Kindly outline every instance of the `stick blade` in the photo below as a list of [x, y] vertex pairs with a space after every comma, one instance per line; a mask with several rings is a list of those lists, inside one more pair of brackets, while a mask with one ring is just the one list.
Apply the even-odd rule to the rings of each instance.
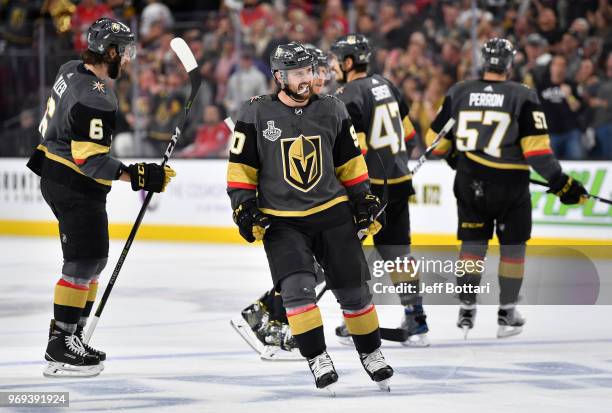
[[171, 40], [170, 45], [172, 49], [177, 56], [188, 73], [197, 68], [197, 62], [194, 55], [185, 41], [185, 40], [179, 37], [176, 37]]

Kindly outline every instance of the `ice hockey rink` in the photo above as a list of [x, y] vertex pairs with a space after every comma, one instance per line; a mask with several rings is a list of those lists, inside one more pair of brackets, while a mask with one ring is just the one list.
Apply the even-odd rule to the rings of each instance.
[[[0, 391], [69, 391], [71, 411], [255, 412], [368, 411], [450, 412], [462, 411], [529, 412], [612, 412], [612, 306], [521, 306], [527, 323], [522, 335], [502, 340], [496, 339], [496, 306], [480, 306], [476, 326], [467, 342], [455, 326], [456, 306], [427, 306], [431, 348], [404, 348], [396, 343], [384, 343], [384, 354], [395, 370], [390, 393], [381, 393], [365, 374], [353, 349], [337, 344], [332, 331], [342, 317], [330, 293], [320, 303], [326, 328], [328, 348], [339, 374], [336, 399], [316, 389], [305, 361], [263, 362], [230, 327], [229, 320], [270, 285], [263, 247], [135, 241], [90, 344], [107, 351], [106, 367], [100, 376], [89, 379], [49, 379], [42, 376], [48, 324], [52, 313], [52, 296], [60, 265], [60, 244], [54, 238], [0, 238], [2, 282], [0, 286]], [[401, 321], [401, 308], [396, 306], [378, 306], [382, 326], [394, 327]], [[123, 244], [113, 240], [109, 264], [100, 283], [104, 288]], [[25, 412], [27, 408], [16, 408], [12, 411]]]

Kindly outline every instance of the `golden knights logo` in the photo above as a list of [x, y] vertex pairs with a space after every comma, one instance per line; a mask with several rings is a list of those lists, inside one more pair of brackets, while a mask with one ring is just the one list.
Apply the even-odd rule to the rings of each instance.
[[322, 175], [322, 161], [321, 140], [321, 136], [305, 136], [301, 135], [296, 138], [281, 139], [284, 179], [293, 187], [303, 192], [307, 192], [313, 188], [319, 181]]

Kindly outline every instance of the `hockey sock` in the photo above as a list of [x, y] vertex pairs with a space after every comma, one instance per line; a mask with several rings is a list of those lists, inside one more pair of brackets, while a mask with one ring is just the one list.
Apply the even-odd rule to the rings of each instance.
[[357, 311], [343, 310], [344, 318], [347, 328], [353, 339], [356, 349], [360, 353], [371, 353], [382, 345], [380, 336], [379, 323], [375, 306], [371, 304]]
[[79, 284], [75, 282], [67, 280], [63, 277], [57, 283], [55, 287], [54, 298], [54, 314], [55, 324], [60, 328], [73, 334], [76, 330], [77, 324], [85, 306], [89, 292], [89, 286], [86, 284]]
[[[468, 268], [472, 270], [479, 268], [478, 261], [484, 261], [484, 254], [481, 255], [468, 252], [461, 250], [460, 259], [463, 263], [463, 268]], [[482, 276], [481, 272], [475, 271], [467, 272], [462, 276], [457, 276], [457, 285], [460, 286], [468, 286], [467, 285], [475, 287], [480, 285]], [[462, 291], [459, 295], [459, 298], [462, 303], [471, 304], [476, 304], [476, 293]]]
[[85, 327], [89, 316], [96, 298], [98, 287], [98, 280], [94, 280], [89, 283], [89, 290], [85, 306], [78, 322], [78, 326]]
[[312, 358], [320, 354], [326, 350], [322, 318], [319, 308], [316, 304], [310, 304], [308, 305], [287, 310], [287, 316], [291, 331], [298, 345], [301, 355], [306, 358]]
[[500, 305], [512, 304], [517, 302], [520, 289], [522, 284], [524, 273], [525, 245], [515, 245], [511, 246], [503, 245], [499, 248], [501, 253], [499, 268]]

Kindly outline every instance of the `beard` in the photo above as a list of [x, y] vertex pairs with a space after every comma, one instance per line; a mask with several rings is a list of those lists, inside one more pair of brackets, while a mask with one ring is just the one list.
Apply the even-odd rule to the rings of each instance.
[[118, 78], [120, 74], [121, 64], [121, 58], [122, 57], [118, 56], [115, 59], [111, 60], [108, 64], [108, 74], [111, 79], [116, 79]]
[[301, 82], [295, 91], [289, 86], [285, 87], [285, 92], [289, 97], [295, 101], [299, 102], [303, 102], [308, 100], [314, 94], [313, 90], [313, 86], [312, 82]]

